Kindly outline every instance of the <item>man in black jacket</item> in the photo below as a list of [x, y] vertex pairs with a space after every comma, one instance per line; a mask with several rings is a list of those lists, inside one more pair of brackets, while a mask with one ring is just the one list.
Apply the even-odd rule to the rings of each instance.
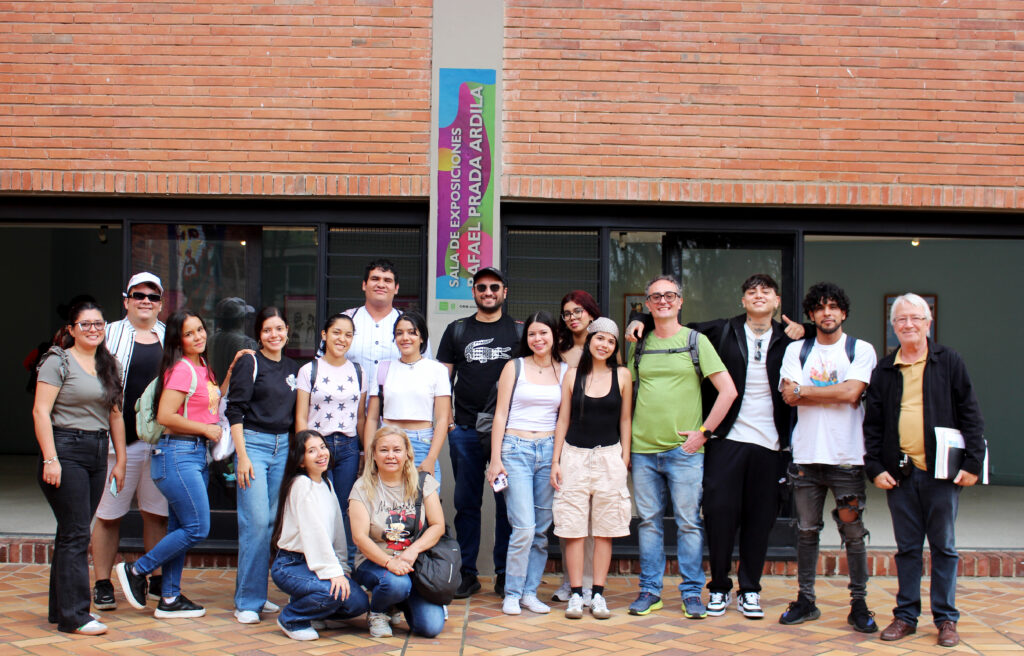
[[[982, 417], [966, 367], [957, 352], [928, 340], [932, 319], [929, 304], [916, 294], [903, 294], [893, 302], [890, 318], [901, 348], [881, 360], [872, 375], [866, 398], [864, 428], [866, 474], [878, 488], [885, 489], [897, 545], [896, 563], [899, 584], [893, 622], [881, 633], [881, 640], [895, 641], [914, 633], [921, 610], [920, 589], [923, 560], [923, 540], [927, 536], [931, 552], [931, 607], [940, 646], [951, 647], [959, 643], [956, 625], [960, 615], [954, 604], [958, 561], [954, 532], [960, 488], [975, 485], [982, 470], [985, 453]], [[954, 428], [961, 433], [964, 445], [962, 463], [955, 467], [950, 462], [948, 478], [936, 478], [937, 431]]]
[[[688, 325], [706, 336], [715, 347], [740, 393], [715, 432], [718, 439], [710, 439], [705, 445], [703, 508], [710, 569], [708, 616], [724, 615], [730, 601], [732, 582], [729, 576], [736, 533], [739, 528], [740, 556], [737, 574], [738, 582], [737, 608], [746, 617], [757, 620], [763, 617], [759, 594], [761, 590], [760, 581], [770, 535], [778, 509], [780, 479], [786, 475], [780, 450], [788, 449], [793, 409], [783, 401], [779, 388], [781, 364], [786, 347], [804, 334], [805, 328], [783, 316], [786, 326], [773, 318], [781, 303], [777, 282], [767, 274], [754, 274], [743, 283], [741, 301], [746, 314]], [[706, 414], [718, 397], [713, 386], [704, 386], [702, 397]]]

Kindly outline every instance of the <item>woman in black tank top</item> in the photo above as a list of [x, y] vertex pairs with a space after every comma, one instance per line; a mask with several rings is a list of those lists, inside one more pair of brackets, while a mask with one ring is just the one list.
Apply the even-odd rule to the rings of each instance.
[[596, 619], [607, 619], [610, 615], [603, 593], [611, 558], [612, 538], [629, 534], [631, 509], [626, 479], [630, 453], [631, 423], [631, 378], [627, 369], [618, 366], [615, 357], [619, 333], [615, 322], [607, 318], [598, 318], [591, 323], [578, 368], [568, 372], [563, 380], [562, 401], [555, 436], [551, 481], [556, 490], [553, 508], [556, 535], [566, 540], [565, 561], [570, 581], [570, 596], [566, 612], [567, 619], [582, 618], [583, 539], [591, 531], [594, 537], [593, 578], [591, 612]]

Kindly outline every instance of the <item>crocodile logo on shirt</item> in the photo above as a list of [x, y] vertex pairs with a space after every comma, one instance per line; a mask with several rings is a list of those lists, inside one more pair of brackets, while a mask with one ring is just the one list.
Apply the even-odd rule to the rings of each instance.
[[512, 347], [489, 347], [487, 345], [494, 341], [494, 337], [471, 342], [465, 347], [464, 356], [467, 362], [475, 362], [486, 363], [490, 361], [502, 359], [506, 360], [511, 359], [510, 352]]

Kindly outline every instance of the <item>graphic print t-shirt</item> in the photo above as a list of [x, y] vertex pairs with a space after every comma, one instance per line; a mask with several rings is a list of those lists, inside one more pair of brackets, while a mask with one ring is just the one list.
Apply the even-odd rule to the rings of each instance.
[[[863, 425], [864, 411], [862, 404], [836, 403], [838, 404], [798, 406], [798, 420], [792, 436], [793, 460], [800, 464], [862, 465], [864, 453]], [[792, 380], [803, 386], [825, 387], [852, 380], [868, 383], [876, 362], [876, 355], [873, 347], [864, 340], [857, 339], [853, 363], [848, 360], [845, 349], [848, 336], [844, 334], [834, 345], [822, 345], [816, 341], [802, 369], [800, 365], [799, 356], [803, 341], [798, 339], [786, 348], [780, 378]]]
[[[353, 487], [349, 497], [350, 501], [357, 501], [365, 507], [370, 519], [369, 536], [380, 548], [393, 555], [400, 553], [406, 549], [417, 536], [415, 498], [404, 499], [404, 485], [389, 486], [374, 480], [375, 487], [372, 495], [364, 488], [368, 478], [360, 478]], [[440, 485], [433, 476], [427, 475], [424, 481], [423, 490], [424, 499], [438, 492]], [[367, 559], [361, 552], [356, 551], [356, 567]], [[425, 522], [425, 508], [423, 512]]]
[[461, 342], [456, 344], [453, 335], [454, 322], [447, 327], [438, 348], [437, 361], [453, 365], [457, 376], [454, 388], [455, 423], [462, 425], [475, 426], [477, 412], [481, 411], [506, 362], [516, 356], [519, 342], [515, 320], [504, 314], [497, 322], [489, 323], [480, 322], [474, 316], [463, 319], [464, 327]]

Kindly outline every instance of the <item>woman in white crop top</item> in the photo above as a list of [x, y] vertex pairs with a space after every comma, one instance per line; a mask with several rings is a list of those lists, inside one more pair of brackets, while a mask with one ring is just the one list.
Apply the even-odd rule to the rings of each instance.
[[519, 614], [522, 606], [536, 613], [547, 613], [551, 609], [537, 598], [536, 594], [547, 559], [547, 531], [552, 521], [553, 489], [549, 483], [555, 430], [561, 398], [560, 384], [567, 368], [555, 347], [556, 322], [549, 313], [540, 310], [526, 320], [519, 352], [527, 355], [506, 364], [500, 377], [492, 433], [491, 463], [487, 476], [492, 485], [502, 474], [506, 475], [508, 485], [504, 490], [509, 522], [512, 527], [506, 565], [505, 598], [502, 609], [505, 614]]
[[432, 474], [440, 483], [441, 479], [439, 456], [446, 438], [451, 416], [451, 386], [449, 372], [444, 365], [425, 356], [428, 340], [428, 330], [425, 318], [417, 312], [407, 312], [400, 315], [394, 324], [394, 339], [401, 355], [399, 360], [381, 362], [378, 366], [375, 386], [371, 391], [363, 442], [368, 442], [382, 423], [404, 429], [412, 443], [416, 467], [420, 470]]

